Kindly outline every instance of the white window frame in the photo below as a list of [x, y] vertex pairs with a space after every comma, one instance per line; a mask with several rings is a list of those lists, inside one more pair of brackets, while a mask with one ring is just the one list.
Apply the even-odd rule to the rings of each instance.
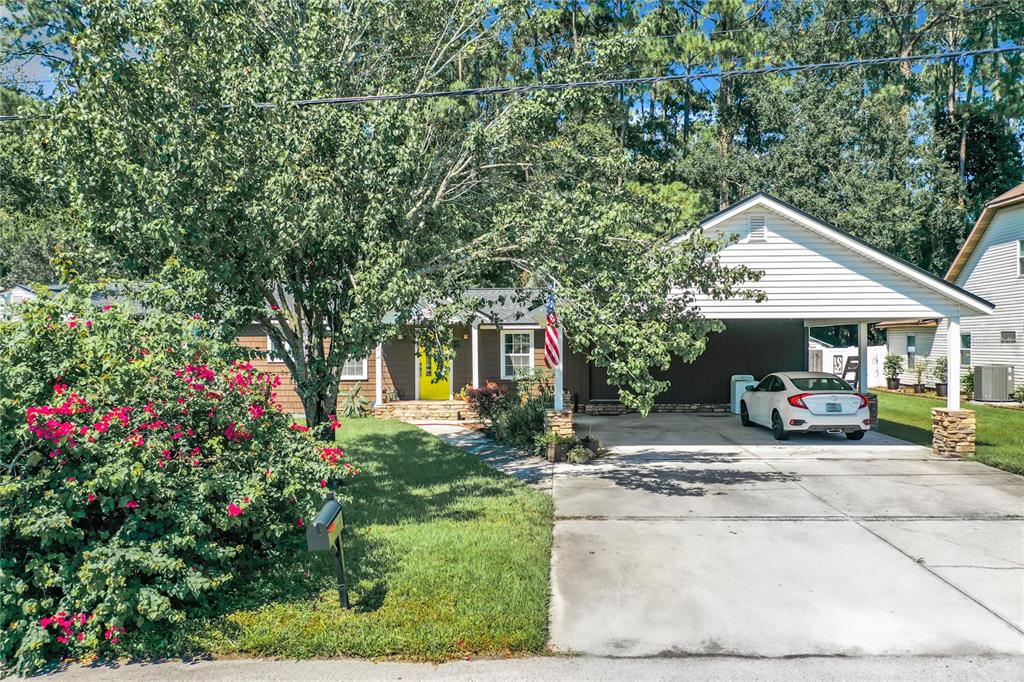
[[[500, 373], [501, 379], [506, 380], [513, 380], [518, 377], [514, 374], [509, 376], [506, 371], [506, 337], [510, 335], [527, 335], [529, 339], [529, 347], [528, 356], [529, 364], [528, 369], [533, 370], [535, 361], [535, 331], [530, 329], [525, 330], [521, 329], [502, 329], [500, 339], [500, 360], [501, 364]], [[521, 353], [513, 355], [523, 355]]]
[[[908, 334], [906, 338], [907, 342], [907, 371], [913, 372], [916, 365], [916, 356], [917, 334]], [[914, 343], [910, 343], [912, 339]]]
[[[361, 370], [359, 375], [346, 375], [344, 372], [344, 363], [341, 369], [340, 379], [343, 381], [364, 381], [368, 380], [368, 357], [361, 358]], [[345, 361], [347, 363], [351, 361], [360, 361], [357, 359], [351, 358]]]
[[[960, 366], [970, 367], [972, 359], [972, 339], [970, 333], [960, 333]], [[964, 355], [965, 351], [967, 354], [966, 363], [964, 360]], [[964, 343], [965, 338], [967, 342], [966, 347]]]
[[1017, 277], [1024, 277], [1024, 239], [1020, 240], [1017, 240]]
[[[275, 348], [273, 339], [268, 333], [266, 336], [266, 358], [268, 363], [278, 364], [279, 363], [284, 363], [283, 357], [279, 356], [275, 356]], [[287, 342], [285, 342], [286, 353], [289, 348]]]

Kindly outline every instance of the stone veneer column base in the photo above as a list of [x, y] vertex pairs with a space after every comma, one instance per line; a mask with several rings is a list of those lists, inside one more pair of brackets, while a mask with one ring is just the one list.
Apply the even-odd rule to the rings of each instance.
[[878, 394], [869, 392], [866, 395], [868, 399], [869, 415], [871, 423], [870, 430], [877, 431], [879, 430], [878, 416]]
[[945, 408], [933, 408], [931, 412], [933, 425], [933, 454], [944, 457], [963, 457], [975, 454], [976, 432], [976, 416], [973, 410], [952, 410]]
[[551, 409], [544, 412], [544, 423], [545, 431], [550, 431], [555, 433], [561, 438], [574, 438], [573, 413], [571, 410], [565, 410], [559, 411]]

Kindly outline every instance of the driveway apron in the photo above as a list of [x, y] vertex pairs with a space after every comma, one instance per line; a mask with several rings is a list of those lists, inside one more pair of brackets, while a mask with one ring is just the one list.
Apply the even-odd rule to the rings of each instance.
[[555, 650], [609, 656], [713, 654], [751, 656], [1024, 654], [1024, 479], [974, 462], [938, 459], [927, 449], [874, 433], [857, 442], [827, 434], [799, 437], [779, 445], [765, 429], [741, 427], [733, 415], [656, 414], [651, 416], [579, 417], [577, 432], [596, 436], [612, 453], [590, 465], [557, 464], [552, 475], [556, 517], [552, 570], [551, 640]]

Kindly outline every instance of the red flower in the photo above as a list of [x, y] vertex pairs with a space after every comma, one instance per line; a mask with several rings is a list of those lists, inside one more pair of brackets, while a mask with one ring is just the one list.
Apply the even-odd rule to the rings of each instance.
[[63, 394], [68, 387], [66, 384], [56, 383], [53, 387], [54, 393], [59, 396]]
[[84, 323], [87, 328], [91, 328], [93, 326], [93, 322], [92, 320], [88, 320]]
[[87, 502], [91, 503], [96, 501], [99, 497], [94, 493], [89, 493], [87, 497]]
[[76, 328], [77, 324], [78, 324], [76, 320], [73, 319], [69, 321], [68, 326], [71, 330], [72, 329]]
[[253, 419], [257, 419], [261, 418], [264, 414], [264, 408], [257, 404], [252, 404], [248, 408]]
[[300, 528], [303, 527], [304, 523], [302, 518], [300, 516], [296, 521], [296, 526]]
[[105, 312], [110, 311], [112, 307], [110, 304], [107, 304], [102, 307], [103, 312]]
[[129, 509], [135, 509], [139, 507], [139, 503], [138, 502], [134, 500], [129, 500], [131, 501], [126, 502], [124, 506]]
[[243, 509], [231, 502], [227, 507], [227, 513], [229, 517], [235, 517], [239, 516], [243, 514]]
[[66, 482], [71, 483], [76, 482], [77, 479], [75, 477], [71, 476], [69, 477], [67, 477]]
[[307, 432], [311, 429], [307, 426], [303, 425], [299, 423], [294, 423], [289, 426], [290, 431], [291, 430], [303, 433]]

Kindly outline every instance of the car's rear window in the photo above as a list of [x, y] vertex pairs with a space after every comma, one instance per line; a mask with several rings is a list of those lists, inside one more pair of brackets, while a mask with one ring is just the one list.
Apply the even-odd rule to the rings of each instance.
[[790, 380], [798, 389], [806, 391], [847, 391], [852, 390], [851, 386], [844, 381], [836, 377], [822, 377], [792, 378], [791, 376]]

